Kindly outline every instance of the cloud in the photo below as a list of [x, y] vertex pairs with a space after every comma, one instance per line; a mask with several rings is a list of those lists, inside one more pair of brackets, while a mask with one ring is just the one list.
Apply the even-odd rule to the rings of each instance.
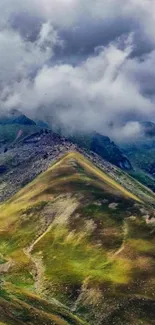
[[[10, 95], [5, 102], [6, 108], [11, 108], [13, 104], [29, 114], [37, 115], [41, 107], [40, 114], [48, 117], [48, 121], [61, 124], [71, 131], [83, 130], [90, 131], [95, 129], [104, 134], [110, 134], [112, 138], [130, 137], [139, 133], [138, 124], [132, 121], [137, 120], [146, 119], [154, 113], [154, 105], [150, 98], [145, 97], [140, 91], [139, 83], [134, 78], [134, 73], [129, 75], [129, 65], [136, 65], [136, 60], [129, 57], [132, 50], [131, 40], [129, 39], [125, 42], [124, 49], [119, 49], [120, 40], [116, 43], [112, 43], [107, 47], [100, 48], [96, 55], [89, 58], [79, 65], [74, 67], [68, 64], [62, 64], [51, 66], [45, 66], [39, 70], [33, 81], [25, 80], [22, 83], [14, 85], [14, 90]], [[113, 128], [108, 127], [112, 124]]]
[[137, 140], [138, 140], [142, 137], [143, 133], [143, 129], [141, 124], [137, 121], [127, 121], [125, 124], [120, 127], [119, 125], [112, 128], [111, 131], [113, 139], [118, 142], [120, 143], [124, 142], [123, 143], [129, 142], [130, 139], [130, 142]]
[[[1, 109], [19, 108], [33, 116], [40, 114], [56, 124], [61, 124], [69, 130], [96, 130], [115, 139], [136, 137], [140, 131], [140, 120], [155, 120], [155, 73], [153, 68], [155, 61], [155, 40], [154, 36], [155, 24], [155, 2], [150, 0], [110, 0], [91, 0], [28, 0], [24, 2], [17, 0], [0, 0], [0, 10], [2, 14], [0, 18], [0, 105]], [[113, 125], [112, 129], [108, 125]]]
[[61, 44], [57, 35], [57, 33], [50, 24], [51, 23], [47, 22], [42, 25], [37, 39], [35, 42], [31, 42], [28, 40], [24, 40], [18, 32], [8, 28], [2, 29], [0, 32], [0, 72], [1, 70], [0, 78], [0, 82], [4, 84], [10, 84], [10, 82], [14, 82], [23, 78], [33, 73], [36, 69], [41, 67], [44, 64], [51, 58], [53, 54], [53, 50], [54, 46]]

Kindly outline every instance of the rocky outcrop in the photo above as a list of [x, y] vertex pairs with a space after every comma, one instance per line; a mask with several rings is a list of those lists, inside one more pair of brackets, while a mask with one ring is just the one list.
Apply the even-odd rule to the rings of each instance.
[[108, 161], [117, 166], [123, 169], [128, 170], [132, 169], [131, 163], [130, 162], [127, 157], [125, 157], [117, 145], [107, 137], [106, 137], [95, 132], [92, 137], [91, 146], [91, 150], [93, 151]]
[[73, 136], [70, 137], [70, 140], [77, 144], [82, 148], [86, 149], [93, 152], [97, 154], [104, 159], [118, 167], [125, 170], [131, 170], [132, 166], [129, 160], [122, 152], [116, 144], [112, 141], [111, 141], [109, 137], [105, 136], [102, 135], [96, 132], [92, 132], [94, 133], [86, 134], [77, 134]]

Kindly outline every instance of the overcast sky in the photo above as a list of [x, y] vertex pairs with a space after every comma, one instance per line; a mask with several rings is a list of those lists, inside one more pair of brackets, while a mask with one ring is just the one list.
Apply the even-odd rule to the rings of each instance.
[[129, 139], [137, 136], [141, 130], [139, 122], [148, 120], [155, 121], [155, 0], [149, 0], [21, 0], [0, 0], [0, 107], [1, 113], [12, 108], [17, 108], [33, 117], [38, 116], [45, 118], [54, 123], [60, 123], [70, 130], [83, 130], [88, 131], [95, 130], [108, 135], [116, 139]]

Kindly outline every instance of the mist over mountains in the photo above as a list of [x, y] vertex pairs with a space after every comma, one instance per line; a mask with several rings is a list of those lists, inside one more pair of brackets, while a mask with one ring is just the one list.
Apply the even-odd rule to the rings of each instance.
[[[67, 0], [51, 1], [45, 0], [21, 2], [17, 1], [6, 0], [1, 2], [0, 7], [2, 14], [0, 20], [0, 68], [1, 72], [0, 79], [0, 110], [5, 111], [15, 108], [20, 110], [33, 120], [39, 115], [39, 119], [47, 119], [74, 131], [91, 131], [95, 130], [118, 141], [124, 141], [133, 140], [141, 135], [141, 121], [154, 121], [155, 105], [154, 95], [155, 91], [154, 86], [155, 74], [152, 68], [155, 60], [154, 28], [155, 24], [154, 14], [154, 3], [147, 0], [142, 1], [132, 0], [126, 2], [122, 0], [114, 1], [95, 1]], [[113, 125], [112, 130], [108, 125]]]
[[[113, 125], [109, 125], [111, 132], [111, 136], [109, 137], [94, 130], [90, 131], [81, 129], [75, 131], [72, 127], [68, 128], [62, 124], [54, 122], [46, 123], [42, 120], [38, 119], [33, 120], [17, 109], [13, 109], [5, 113], [4, 111], [0, 118], [0, 153], [2, 153], [0, 160], [0, 171], [5, 180], [6, 178], [5, 173], [9, 171], [8, 178], [13, 167], [17, 166], [17, 174], [18, 172], [18, 160], [20, 160], [20, 165], [30, 162], [29, 159], [33, 161], [38, 160], [42, 157], [42, 167], [53, 159], [52, 148], [56, 146], [57, 138], [59, 145], [62, 143], [61, 147], [66, 148], [65, 141], [69, 142], [69, 147], [77, 148], [77, 150], [83, 150], [92, 155], [96, 154], [101, 158], [126, 171], [145, 185], [155, 191], [154, 179], [155, 175], [154, 168], [155, 132], [155, 124], [151, 122], [140, 122], [141, 132], [138, 137], [134, 137], [131, 141], [113, 141], [112, 134]], [[27, 139], [30, 147], [28, 151], [26, 144]], [[27, 170], [31, 175], [30, 171], [32, 167]], [[12, 156], [10, 161], [10, 155]], [[28, 174], [26, 178], [29, 178]]]
[[155, 68], [155, 0], [0, 0], [0, 325], [155, 325]]

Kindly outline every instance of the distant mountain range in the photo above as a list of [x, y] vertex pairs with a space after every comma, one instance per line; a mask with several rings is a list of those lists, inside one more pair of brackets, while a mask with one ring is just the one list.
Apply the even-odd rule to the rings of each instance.
[[[77, 134], [72, 136], [68, 136], [68, 139], [72, 142], [87, 150], [92, 151], [98, 154], [103, 158], [121, 168], [128, 170], [132, 168], [130, 161], [125, 156], [121, 151], [117, 145], [107, 137], [104, 136], [95, 132], [88, 134]], [[8, 134], [8, 144], [15, 141], [16, 139], [19, 140], [25, 136], [41, 129], [51, 129], [52, 132], [52, 127], [50, 128], [45, 122], [38, 120], [34, 121], [23, 114], [19, 111], [14, 109], [9, 112], [6, 116], [0, 116], [0, 143], [5, 143], [5, 146], [7, 146], [7, 132]], [[21, 130], [20, 137], [18, 137], [18, 131]], [[6, 127], [8, 124], [7, 130], [6, 132]], [[12, 136], [9, 135], [11, 131]], [[4, 135], [3, 137], [2, 132]], [[61, 135], [64, 136], [64, 134]]]
[[[127, 325], [154, 324], [155, 314], [155, 274], [154, 270], [155, 258], [154, 246], [155, 242], [155, 193], [145, 186], [146, 178], [139, 182], [134, 178], [147, 177], [154, 181], [154, 177], [144, 171], [143, 161], [150, 149], [145, 150], [145, 145], [139, 159], [137, 147], [120, 148], [108, 138], [95, 132], [88, 134], [75, 134], [67, 138], [60, 134], [56, 133], [42, 121], [34, 121], [18, 111], [13, 110], [5, 117], [1, 117], [0, 128], [0, 282], [0, 325], [103, 325]], [[137, 163], [135, 158], [137, 154]]]
[[[97, 154], [102, 158], [120, 168], [125, 170], [140, 181], [155, 191], [155, 184], [154, 180], [155, 176], [155, 124], [152, 122], [141, 122], [142, 130], [142, 134], [141, 138], [132, 143], [127, 144], [127, 143], [119, 145], [111, 141], [109, 137], [100, 134], [96, 132], [86, 133], [76, 133], [67, 136], [69, 142], [78, 146], [82, 149]], [[0, 153], [10, 149], [28, 136], [35, 134], [43, 130], [48, 130], [48, 132], [54, 133], [51, 126], [40, 120], [32, 120], [18, 110], [14, 109], [0, 117]], [[58, 135], [63, 138], [65, 133], [61, 130], [58, 130]], [[4, 171], [5, 169], [1, 161], [0, 162], [0, 172]]]
[[14, 124], [31, 125], [36, 125], [36, 124], [33, 120], [29, 118], [18, 110], [17, 109], [13, 109], [8, 112], [6, 113], [8, 114], [2, 115], [0, 117], [0, 125]]
[[142, 130], [142, 134], [140, 138], [134, 142], [130, 143], [121, 144], [121, 149], [128, 158], [130, 161], [133, 167], [132, 171], [130, 171], [131, 175], [135, 177], [141, 182], [152, 189], [154, 192], [155, 190], [155, 124], [152, 122], [143, 122], [142, 124], [141, 122]]

